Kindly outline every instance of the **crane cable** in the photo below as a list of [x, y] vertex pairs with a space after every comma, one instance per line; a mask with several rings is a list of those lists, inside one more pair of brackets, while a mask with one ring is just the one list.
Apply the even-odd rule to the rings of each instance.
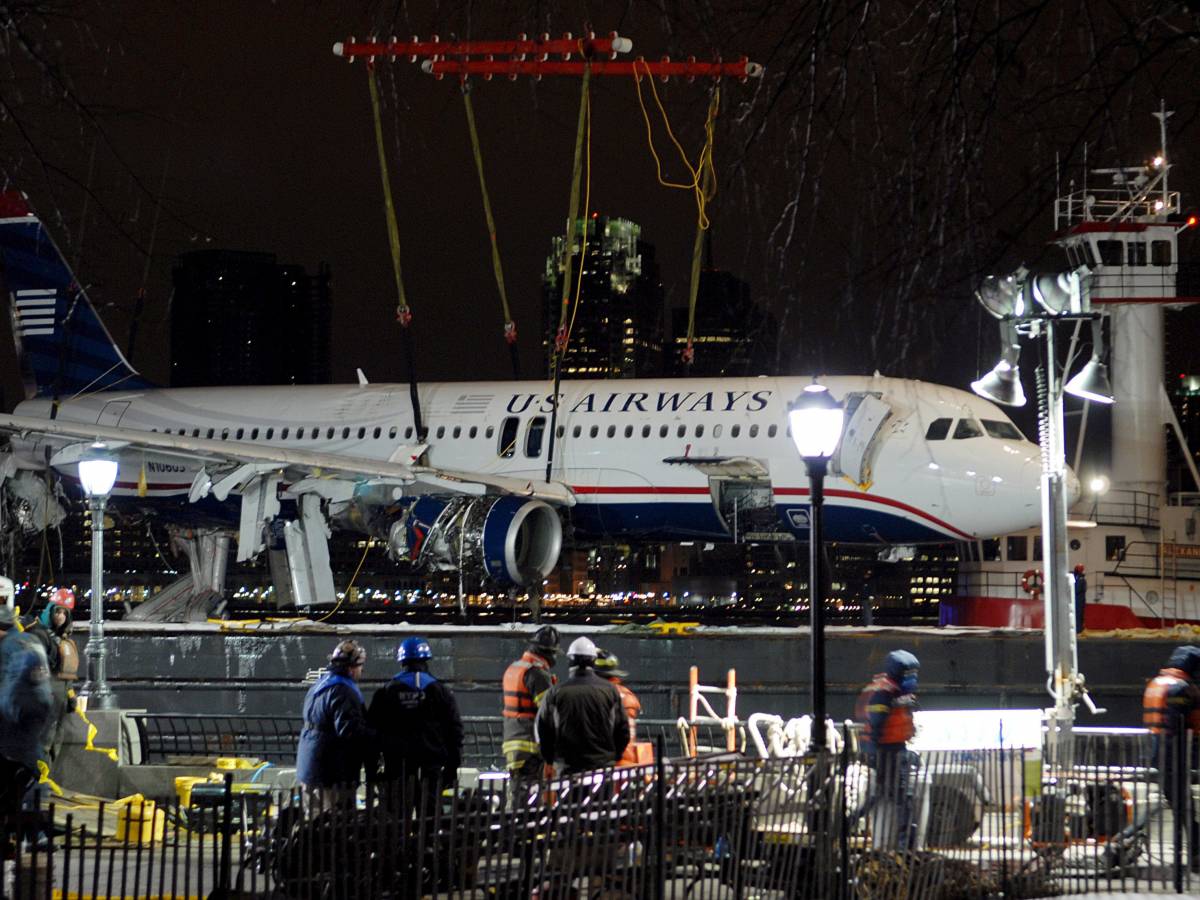
[[418, 392], [411, 332], [412, 312], [407, 300], [402, 275], [398, 229], [389, 178], [379, 95], [373, 60], [366, 65], [380, 168], [390, 249], [398, 297], [396, 316], [402, 327], [403, 342], [407, 361], [411, 402], [413, 410], [417, 441], [422, 442], [425, 436]]
[[520, 378], [520, 370], [517, 343], [517, 329], [509, 306], [497, 238], [497, 233], [487, 188], [480, 141], [478, 136], [470, 91], [469, 83], [464, 76], [461, 82], [461, 89], [471, 142], [479, 180], [482, 200], [490, 242], [493, 269], [504, 318], [504, 337], [509, 346], [514, 380]]
[[[559, 392], [562, 360], [566, 352], [569, 335], [568, 313], [571, 291], [571, 264], [575, 226], [579, 216], [578, 206], [583, 166], [584, 137], [590, 118], [590, 83], [591, 69], [589, 64], [584, 67], [572, 173], [572, 181], [563, 250], [563, 270], [559, 325], [554, 341], [553, 360], [553, 384], [550, 429], [546, 469], [546, 481], [551, 480], [559, 403]], [[587, 229], [584, 221], [580, 259], [580, 286], [582, 281], [583, 253], [586, 249]], [[576, 292], [576, 309], [578, 305], [578, 286]], [[589, 170], [589, 196], [590, 192], [590, 174]]]
[[[696, 165], [692, 165], [671, 127], [668, 116], [655, 87], [648, 64], [643, 60], [636, 60], [633, 67], [636, 93], [645, 124], [649, 150], [655, 162], [657, 180], [663, 187], [693, 191], [697, 206], [697, 228], [694, 242], [689, 293], [688, 321], [686, 343], [682, 356], [685, 367], [689, 372], [694, 358], [694, 328], [704, 234], [711, 225], [707, 208], [716, 193], [716, 182], [713, 152], [716, 120], [720, 104], [720, 87], [716, 84], [712, 92], [705, 124], [705, 142]], [[654, 145], [651, 123], [642, 92], [641, 81], [644, 76], [649, 81], [652, 94], [668, 135], [691, 177], [691, 182], [681, 183], [668, 181], [663, 176], [661, 159]], [[647, 70], [644, 75], [638, 73], [638, 62]]]

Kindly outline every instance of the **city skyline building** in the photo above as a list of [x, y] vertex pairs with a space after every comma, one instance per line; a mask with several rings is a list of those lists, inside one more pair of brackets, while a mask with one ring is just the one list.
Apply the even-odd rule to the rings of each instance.
[[330, 267], [322, 262], [313, 276], [300, 265], [280, 264], [272, 253], [225, 250], [202, 250], [181, 255], [172, 273], [174, 293], [171, 311], [171, 386], [197, 386], [329, 383], [331, 374], [330, 333], [331, 314]]
[[[657, 377], [663, 375], [664, 296], [653, 245], [641, 239], [641, 226], [628, 220], [593, 214], [588, 220], [577, 220], [572, 245], [571, 277], [578, 280], [579, 297], [568, 322], [569, 341], [560, 372], [562, 378], [614, 378]], [[543, 370], [552, 376], [555, 342], [559, 327], [562, 290], [564, 235], [554, 236], [551, 254], [547, 257], [543, 279]], [[580, 250], [586, 235], [586, 246], [580, 266]]]

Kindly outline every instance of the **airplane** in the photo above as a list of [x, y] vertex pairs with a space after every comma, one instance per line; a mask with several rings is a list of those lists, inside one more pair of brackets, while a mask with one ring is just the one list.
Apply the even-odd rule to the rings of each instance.
[[[360, 383], [322, 386], [159, 388], [147, 382], [125, 359], [40, 221], [19, 191], [0, 193], [0, 262], [27, 399], [0, 423], [10, 442], [0, 461], [0, 485], [19, 501], [26, 529], [63, 515], [53, 484], [78, 497], [77, 461], [95, 444], [103, 444], [120, 462], [113, 500], [153, 514], [183, 530], [195, 572], [216, 570], [214, 586], [222, 584], [229, 534], [236, 533], [239, 561], [267, 550], [286, 562], [288, 578], [276, 577], [276, 587], [298, 607], [331, 602], [334, 594], [326, 541], [331, 526], [383, 539], [393, 557], [432, 570], [461, 570], [497, 585], [537, 587], [556, 565], [567, 529], [576, 542], [804, 540], [809, 529], [809, 481], [789, 433], [786, 411], [812, 377], [573, 380], [562, 382], [555, 418], [552, 388], [536, 381], [426, 383], [418, 387], [425, 434], [417, 434], [408, 385]], [[842, 438], [829, 467], [824, 522], [826, 540], [887, 545], [974, 540], [1031, 527], [1040, 519], [1040, 452], [997, 406], [964, 390], [878, 375], [824, 377], [822, 382], [847, 411]]]

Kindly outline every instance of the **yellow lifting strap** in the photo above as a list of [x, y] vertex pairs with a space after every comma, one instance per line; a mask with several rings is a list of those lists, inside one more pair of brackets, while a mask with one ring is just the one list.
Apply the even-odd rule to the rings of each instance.
[[[568, 318], [571, 294], [571, 280], [574, 232], [579, 216], [580, 187], [583, 169], [583, 150], [584, 138], [589, 111], [590, 66], [585, 66], [582, 82], [580, 108], [577, 127], [568, 215], [564, 234], [563, 267], [559, 328], [555, 338], [555, 373], [557, 378], [560, 360], [566, 349]], [[586, 223], [584, 223], [582, 240], [586, 240]]]
[[461, 87], [466, 115], [480, 186], [482, 200], [491, 247], [493, 269], [503, 313], [505, 338], [511, 345], [516, 339], [516, 327], [508, 302], [500, 253], [498, 247], [497, 233], [486, 182], [480, 142], [477, 131], [469, 84], [464, 80]]
[[407, 300], [402, 277], [398, 228], [390, 185], [378, 89], [374, 66], [368, 63], [367, 70], [376, 140], [385, 205], [390, 250], [398, 295], [397, 318], [405, 327], [410, 323], [412, 316]]

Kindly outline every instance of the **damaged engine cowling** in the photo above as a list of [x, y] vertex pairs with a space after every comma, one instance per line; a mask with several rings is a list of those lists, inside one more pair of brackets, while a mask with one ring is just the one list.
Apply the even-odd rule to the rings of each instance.
[[546, 502], [512, 497], [457, 497], [449, 500], [426, 496], [414, 500], [390, 526], [387, 534], [389, 551], [396, 558], [439, 571], [457, 571], [460, 567], [469, 575], [489, 578], [502, 585], [527, 585], [540, 582], [553, 568], [558, 559], [562, 544], [562, 526], [557, 512]]

